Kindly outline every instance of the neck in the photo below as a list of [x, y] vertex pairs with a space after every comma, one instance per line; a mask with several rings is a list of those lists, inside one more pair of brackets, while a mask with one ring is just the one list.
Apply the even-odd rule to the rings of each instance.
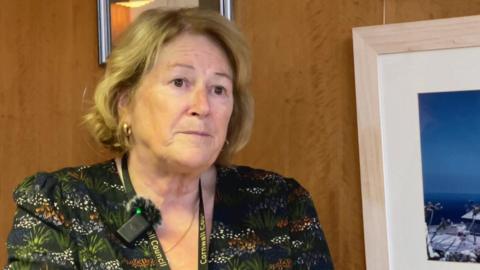
[[129, 152], [128, 169], [131, 181], [137, 195], [147, 198], [153, 201], [157, 207], [162, 208], [177, 206], [189, 207], [195, 204], [198, 198], [198, 190], [199, 180], [202, 179], [202, 187], [210, 186], [211, 179], [215, 179], [215, 169], [212, 165], [210, 168], [189, 171], [176, 168], [165, 162], [157, 161], [154, 159], [142, 156], [133, 151]]

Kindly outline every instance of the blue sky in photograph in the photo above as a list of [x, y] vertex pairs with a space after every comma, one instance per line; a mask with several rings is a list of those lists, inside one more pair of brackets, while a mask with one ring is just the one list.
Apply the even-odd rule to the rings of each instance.
[[425, 194], [434, 193], [480, 194], [480, 90], [465, 91], [430, 93], [419, 94], [420, 131], [421, 137], [422, 165]]

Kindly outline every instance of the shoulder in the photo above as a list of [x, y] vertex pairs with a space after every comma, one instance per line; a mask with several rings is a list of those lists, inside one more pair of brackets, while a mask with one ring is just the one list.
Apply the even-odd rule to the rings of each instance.
[[[241, 207], [250, 206], [253, 210], [261, 206], [274, 212], [279, 213], [283, 211], [287, 212], [291, 208], [297, 208], [298, 205], [305, 205], [310, 206], [308, 212], [313, 212], [309, 214], [315, 214], [315, 211], [310, 193], [294, 178], [282, 176], [282, 175], [271, 171], [243, 166], [232, 166], [228, 167], [219, 167], [218, 172], [217, 193], [218, 197], [223, 199], [228, 202], [230, 207], [238, 204]], [[236, 201], [236, 204], [231, 203]]]
[[68, 167], [50, 172], [39, 172], [24, 179], [17, 187], [14, 192], [14, 199], [17, 200], [26, 196], [28, 197], [36, 194], [40, 194], [50, 198], [55, 197], [55, 194], [59, 189], [71, 187], [89, 185], [89, 181], [94, 180], [93, 178], [97, 178], [102, 175], [115, 174], [115, 168], [111, 160], [106, 162], [90, 165], [85, 165], [74, 167]]
[[50, 172], [39, 172], [26, 178], [18, 185], [13, 194], [14, 200], [17, 206], [51, 224], [58, 226], [63, 224], [65, 220], [63, 213], [65, 210], [64, 206], [82, 201], [85, 205], [85, 209], [92, 208], [90, 197], [89, 186], [94, 185], [99, 174], [107, 174], [110, 166], [109, 162], [105, 162], [88, 166], [69, 167]]
[[264, 190], [270, 193], [279, 193], [284, 195], [303, 196], [310, 197], [309, 193], [306, 190], [296, 179], [284, 176], [278, 173], [262, 169], [245, 166], [230, 166], [228, 167], [218, 167], [218, 173], [219, 177], [224, 179], [227, 178], [230, 186], [237, 186], [241, 188], [256, 189]]

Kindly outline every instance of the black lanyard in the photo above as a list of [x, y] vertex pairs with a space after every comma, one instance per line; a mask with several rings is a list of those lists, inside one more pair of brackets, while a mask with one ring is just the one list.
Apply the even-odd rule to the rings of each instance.
[[[199, 270], [207, 270], [208, 268], [207, 234], [206, 233], [206, 223], [204, 211], [203, 198], [202, 194], [201, 181], [199, 181], [199, 224], [198, 247], [198, 260], [199, 258], [198, 267]], [[157, 236], [154, 229], [152, 228], [147, 231], [147, 238], [150, 245], [151, 250], [155, 257], [159, 269], [166, 270], [170, 269], [168, 261], [166, 256], [161, 246]], [[135, 192], [130, 179], [128, 168], [128, 155], [126, 154], [122, 157], [122, 161], [121, 165], [125, 188], [127, 195], [129, 199], [135, 197]]]

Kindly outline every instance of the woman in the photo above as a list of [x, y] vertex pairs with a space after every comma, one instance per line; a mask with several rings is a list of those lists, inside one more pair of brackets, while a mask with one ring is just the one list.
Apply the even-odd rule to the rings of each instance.
[[[124, 33], [109, 59], [105, 75], [95, 91], [95, 105], [85, 118], [94, 136], [104, 146], [118, 154], [118, 158], [101, 164], [64, 169], [51, 173], [40, 173], [29, 178], [17, 188], [14, 195], [18, 208], [8, 241], [9, 267], [24, 266], [37, 268], [134, 269], [216, 269], [332, 269], [330, 255], [309, 194], [296, 181], [268, 171], [229, 165], [230, 157], [247, 143], [253, 121], [252, 102], [248, 89], [250, 68], [247, 47], [242, 36], [232, 24], [217, 14], [196, 9], [184, 9], [175, 11], [150, 10], [142, 14]], [[154, 209], [160, 210], [161, 220], [152, 220]]]

